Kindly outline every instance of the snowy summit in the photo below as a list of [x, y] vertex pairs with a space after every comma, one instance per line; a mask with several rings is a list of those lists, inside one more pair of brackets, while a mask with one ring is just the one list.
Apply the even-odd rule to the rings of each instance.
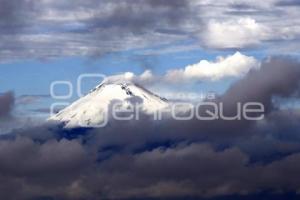
[[120, 105], [125, 108], [130, 104], [134, 106], [134, 105], [139, 104], [141, 107], [143, 112], [150, 114], [160, 109], [166, 108], [168, 104], [167, 100], [156, 95], [144, 88], [130, 81], [126, 80], [114, 79], [107, 79], [93, 89], [86, 95], [76, 101], [67, 107], [63, 109], [56, 114], [52, 116], [47, 120], [52, 121], [56, 121], [64, 124], [64, 128], [89, 127], [96, 127], [103, 122], [108, 115], [110, 111], [112, 104], [117, 102], [119, 106]]

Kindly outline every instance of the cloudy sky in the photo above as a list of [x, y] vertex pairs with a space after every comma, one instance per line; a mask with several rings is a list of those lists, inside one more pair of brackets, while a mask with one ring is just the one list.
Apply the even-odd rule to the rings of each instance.
[[[225, 78], [239, 77], [255, 66], [255, 62], [273, 55], [292, 55], [298, 57], [298, 50], [300, 33], [299, 14], [299, 4], [298, 0], [290, 1], [267, 0], [258, 4], [252, 1], [243, 0], [239, 1], [230, 0], [220, 1], [184, 1], [180, 0], [168, 1], [161, 0], [117, 1], [67, 1], [61, 1], [43, 0], [39, 1], [27, 0], [1, 0], [0, 17], [0, 37], [1, 41], [0, 52], [1, 92], [12, 90], [18, 95], [44, 95], [48, 92], [50, 83], [55, 80], [65, 80], [74, 81], [81, 73], [102, 73], [108, 75], [131, 72], [138, 76], [148, 70], [155, 76], [164, 76], [168, 80], [188, 80], [203, 81], [218, 80]], [[232, 70], [227, 70], [226, 65], [234, 65]]]
[[[300, 190], [299, 172], [300, 166], [300, 113], [299, 109], [300, 79], [300, 0], [267, 0], [256, 2], [248, 0], [103, 0], [68, 1], [64, 0], [0, 0], [0, 196], [6, 199], [23, 200], [57, 199], [61, 200], [136, 199], [262, 199], [298, 199]], [[82, 74], [96, 74], [104, 74], [111, 80], [120, 78], [133, 81], [172, 101], [184, 96], [186, 101], [199, 101], [198, 97], [191, 100], [189, 94], [198, 95], [213, 92], [218, 96], [214, 101], [224, 103], [229, 114], [235, 113], [234, 103], [254, 101], [262, 103], [265, 107], [265, 119], [259, 122], [247, 121], [225, 121], [220, 119], [210, 122], [200, 122], [193, 119], [181, 124], [169, 119], [159, 123], [146, 119], [139, 122], [126, 124], [112, 122], [113, 126], [107, 129], [79, 130], [63, 130], [58, 127], [44, 123], [49, 114], [51, 104], [56, 103], [68, 104], [79, 98], [76, 92], [76, 80]], [[73, 84], [71, 98], [57, 101], [49, 95], [52, 81], [67, 81]], [[88, 92], [102, 80], [89, 78], [83, 89]], [[68, 88], [63, 87], [56, 90], [56, 95], [68, 94]]]

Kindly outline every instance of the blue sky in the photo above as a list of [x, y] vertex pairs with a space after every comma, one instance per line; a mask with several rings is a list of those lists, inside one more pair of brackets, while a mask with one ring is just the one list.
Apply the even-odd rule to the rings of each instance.
[[[163, 74], [167, 70], [175, 68], [181, 68], [189, 64], [197, 63], [200, 59], [215, 59], [216, 56], [225, 55], [223, 56], [229, 55], [233, 52], [212, 52], [210, 53], [199, 50], [187, 52], [182, 52], [174, 54], [167, 54], [151, 56], [147, 58], [136, 56], [138, 58], [133, 58], [134, 56], [133, 52], [121, 52], [115, 55], [110, 55], [94, 60], [87, 58], [80, 57], [62, 58], [44, 61], [36, 60], [23, 60], [1, 64], [0, 72], [5, 76], [1, 76], [2, 88], [3, 91], [10, 90], [14, 90], [17, 95], [40, 94], [46, 94], [49, 92], [50, 82], [57, 80], [66, 80], [75, 82], [78, 76], [83, 73], [102, 73], [108, 75], [118, 74], [129, 71], [136, 73], [142, 73], [145, 69], [145, 67], [150, 68], [149, 67], [159, 74]], [[142, 66], [149, 63], [141, 63], [150, 60], [149, 66]]]

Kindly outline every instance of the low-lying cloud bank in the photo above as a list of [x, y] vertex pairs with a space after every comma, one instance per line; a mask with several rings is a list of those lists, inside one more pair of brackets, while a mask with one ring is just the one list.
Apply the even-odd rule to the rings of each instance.
[[273, 101], [274, 97], [280, 97], [287, 100], [291, 97], [298, 97], [299, 93], [300, 73], [300, 62], [290, 58], [278, 57], [268, 59], [262, 62], [260, 69], [252, 70], [243, 78], [232, 85], [225, 94], [218, 97], [215, 101], [224, 103], [226, 114], [232, 115], [236, 112], [235, 103], [240, 102], [255, 101], [263, 103], [266, 108], [264, 120], [255, 122], [242, 120], [228, 121], [223, 120], [205, 121], [193, 120], [180, 122], [167, 119], [155, 122], [146, 117], [139, 121], [121, 122], [112, 122], [105, 128], [91, 129], [64, 130], [52, 125], [48, 125], [15, 131], [8, 135], [2, 136], [0, 142], [0, 179], [2, 183], [0, 187], [0, 196], [6, 199], [92, 199], [177, 198], [194, 197], [198, 198], [213, 197], [218, 197], [226, 195], [238, 195], [245, 196], [267, 191], [272, 194], [277, 194], [289, 192], [299, 192], [300, 182], [297, 176], [300, 166], [299, 124], [300, 116], [299, 109], [295, 108], [288, 110], [282, 109]]

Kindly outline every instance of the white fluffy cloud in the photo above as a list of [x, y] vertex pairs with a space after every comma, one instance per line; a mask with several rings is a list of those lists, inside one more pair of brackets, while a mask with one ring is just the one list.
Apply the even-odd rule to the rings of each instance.
[[240, 48], [258, 45], [262, 41], [268, 38], [270, 31], [268, 27], [259, 23], [257, 23], [254, 19], [250, 18], [239, 18], [239, 19], [223, 21], [210, 20], [207, 25], [206, 29], [201, 36], [206, 46], [214, 48]]
[[117, 75], [108, 77], [106, 81], [113, 81], [113, 82], [121, 80], [124, 81], [133, 81], [145, 84], [150, 83], [156, 82], [158, 81], [168, 83], [188, 82], [195, 81], [214, 81], [219, 80], [223, 78], [230, 77], [242, 77], [252, 69], [256, 69], [259, 68], [260, 64], [254, 57], [244, 55], [237, 51], [235, 54], [224, 57], [220, 56], [214, 61], [204, 60], [200, 60], [198, 63], [190, 65], [180, 69], [173, 69], [168, 71], [162, 76], [156, 76], [149, 70], [144, 71], [141, 75], [137, 75], [131, 72], [127, 72], [122, 74]]
[[178, 81], [182, 81], [205, 80], [218, 80], [227, 77], [240, 77], [246, 74], [249, 70], [259, 68], [259, 62], [253, 57], [244, 55], [238, 52], [234, 54], [226, 57], [218, 57], [216, 61], [212, 62], [207, 60], [202, 60], [198, 63], [191, 65], [186, 66], [184, 69], [180, 69], [172, 70], [168, 71], [164, 78], [167, 82]]

